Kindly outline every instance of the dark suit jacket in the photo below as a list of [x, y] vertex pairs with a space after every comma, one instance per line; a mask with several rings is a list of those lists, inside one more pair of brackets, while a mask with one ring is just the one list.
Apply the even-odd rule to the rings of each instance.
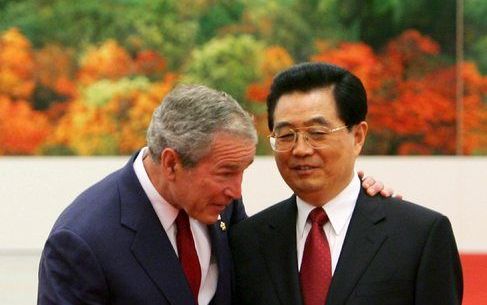
[[[134, 155], [125, 167], [111, 174], [84, 192], [61, 214], [50, 233], [41, 257], [39, 272], [38, 304], [108, 304], [147, 305], [154, 304], [191, 305], [195, 303], [174, 250], [149, 200], [145, 194], [133, 170]], [[222, 231], [219, 223], [209, 226], [212, 248], [217, 260], [219, 273], [217, 290], [212, 303], [216, 305], [228, 305], [231, 301], [232, 279], [232, 266], [227, 235], [228, 231]], [[247, 216], [241, 201], [235, 201], [220, 215], [228, 228]]]
[[[446, 217], [438, 213], [416, 205], [392, 198], [369, 197], [361, 190], [331, 284], [326, 305], [408, 305], [412, 304], [425, 305], [440, 305], [461, 304], [463, 289], [462, 275], [458, 252], [449, 221]], [[294, 196], [242, 222], [232, 230], [231, 243], [236, 275], [236, 303], [243, 305], [302, 305], [297, 262], [296, 237], [296, 226], [297, 208]]]

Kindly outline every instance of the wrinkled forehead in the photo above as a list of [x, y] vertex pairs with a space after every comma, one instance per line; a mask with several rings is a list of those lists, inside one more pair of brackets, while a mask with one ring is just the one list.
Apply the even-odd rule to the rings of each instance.
[[217, 133], [213, 138], [208, 154], [200, 161], [209, 163], [213, 166], [211, 167], [224, 165], [230, 167], [246, 167], [253, 161], [256, 149], [256, 145], [252, 138], [228, 133]]

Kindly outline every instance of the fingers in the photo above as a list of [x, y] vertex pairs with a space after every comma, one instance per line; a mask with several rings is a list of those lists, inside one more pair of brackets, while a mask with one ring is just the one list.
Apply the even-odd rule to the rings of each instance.
[[371, 177], [364, 177], [362, 181], [362, 185], [366, 190], [367, 193], [372, 196], [376, 195], [379, 192], [384, 188], [383, 184], [380, 182], [375, 181], [375, 179]]
[[385, 197], [390, 197], [394, 194], [394, 190], [392, 188], [388, 187], [384, 187], [380, 192], [381, 195]]
[[402, 201], [403, 197], [402, 194], [394, 194], [394, 192], [392, 196], [397, 199], [401, 199]]
[[374, 181], [376, 182], [367, 189], [367, 193], [372, 196], [374, 196], [380, 192], [384, 189], [384, 187], [383, 183], [379, 181]]
[[376, 183], [375, 179], [372, 177], [365, 177], [360, 179], [362, 179], [362, 186], [366, 189], [367, 189], [372, 186]]
[[358, 171], [359, 176], [362, 181], [362, 186], [366, 191], [368, 195], [373, 196], [379, 194], [385, 197], [389, 197], [393, 196], [394, 198], [401, 199], [403, 198], [403, 196], [399, 194], [394, 194], [394, 190], [393, 189], [389, 187], [385, 187], [383, 183], [381, 181], [377, 181], [372, 177], [363, 177], [364, 175], [363, 171]]

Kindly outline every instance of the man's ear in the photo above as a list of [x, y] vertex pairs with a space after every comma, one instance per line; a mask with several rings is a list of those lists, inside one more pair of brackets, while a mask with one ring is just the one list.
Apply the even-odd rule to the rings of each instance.
[[354, 139], [354, 152], [357, 157], [360, 153], [365, 142], [366, 137], [368, 129], [368, 125], [366, 121], [362, 121], [354, 127], [353, 131]]
[[173, 180], [175, 177], [176, 172], [177, 168], [181, 165], [181, 161], [179, 155], [174, 149], [170, 148], [165, 148], [161, 153], [160, 158], [160, 162], [161, 168], [162, 170], [165, 175], [166, 179]]

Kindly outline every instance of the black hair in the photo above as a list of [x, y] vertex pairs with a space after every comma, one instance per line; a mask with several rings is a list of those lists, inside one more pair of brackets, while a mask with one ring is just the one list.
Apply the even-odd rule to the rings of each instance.
[[302, 92], [307, 92], [320, 88], [333, 87], [333, 95], [335, 100], [339, 118], [347, 125], [349, 129], [354, 125], [364, 121], [367, 113], [367, 98], [365, 89], [360, 79], [350, 72], [342, 68], [335, 65], [324, 63], [302, 63], [280, 72], [273, 80], [269, 94], [267, 98], [268, 122], [268, 127], [272, 132], [274, 125], [274, 112], [278, 101], [281, 96], [287, 94], [297, 91]]

